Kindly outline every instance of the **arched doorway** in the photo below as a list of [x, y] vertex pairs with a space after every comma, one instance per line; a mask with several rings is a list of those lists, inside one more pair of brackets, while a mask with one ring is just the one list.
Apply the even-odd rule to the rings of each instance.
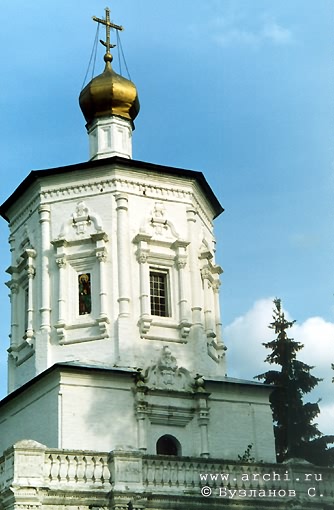
[[180, 443], [174, 436], [170, 435], [162, 435], [158, 440], [156, 444], [156, 452], [158, 455], [162, 455], [181, 456], [181, 445]]

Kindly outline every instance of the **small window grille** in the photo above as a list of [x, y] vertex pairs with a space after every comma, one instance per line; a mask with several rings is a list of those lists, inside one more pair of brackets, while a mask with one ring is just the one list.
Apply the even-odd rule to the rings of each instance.
[[161, 271], [150, 271], [150, 293], [151, 315], [160, 316], [166, 317], [169, 316], [168, 297], [168, 273]]
[[91, 314], [91, 277], [90, 273], [86, 273], [78, 275], [79, 299], [79, 315]]

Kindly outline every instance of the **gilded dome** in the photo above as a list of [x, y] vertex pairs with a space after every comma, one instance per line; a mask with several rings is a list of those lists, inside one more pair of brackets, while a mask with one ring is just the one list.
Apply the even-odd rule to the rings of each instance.
[[121, 117], [131, 121], [135, 119], [139, 112], [140, 106], [136, 87], [133, 82], [125, 78], [113, 71], [111, 64], [111, 54], [105, 56], [106, 65], [103, 73], [91, 80], [88, 84], [81, 92], [79, 99], [79, 104], [88, 125], [93, 122], [95, 118], [107, 117], [113, 115]]

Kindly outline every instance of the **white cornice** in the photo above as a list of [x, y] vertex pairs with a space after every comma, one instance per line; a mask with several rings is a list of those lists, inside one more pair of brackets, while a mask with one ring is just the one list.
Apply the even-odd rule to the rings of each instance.
[[[160, 184], [147, 184], [147, 178], [148, 174], [144, 174], [142, 179], [138, 173], [136, 179], [115, 177], [113, 178], [94, 177], [79, 184], [63, 183], [42, 188], [41, 190], [35, 190], [34, 194], [24, 208], [18, 210], [18, 212], [12, 219], [10, 224], [13, 233], [19, 227], [21, 223], [27, 220], [27, 217], [34, 213], [39, 205], [54, 203], [75, 198], [86, 198], [109, 193], [124, 192], [135, 195], [144, 195], [148, 198], [170, 201], [177, 201], [188, 204], [196, 208], [201, 217], [205, 220], [209, 229], [211, 228], [212, 224], [209, 211], [202, 198], [203, 194], [200, 188], [196, 182], [187, 180], [184, 185], [184, 189], [180, 187], [181, 179], [178, 177], [173, 180], [177, 181], [178, 187], [172, 184], [168, 185], [166, 181]], [[157, 174], [152, 174], [152, 179], [157, 177]]]

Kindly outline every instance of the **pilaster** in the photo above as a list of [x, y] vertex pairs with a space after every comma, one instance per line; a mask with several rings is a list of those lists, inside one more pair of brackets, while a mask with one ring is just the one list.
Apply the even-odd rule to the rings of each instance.
[[198, 245], [196, 236], [197, 216], [197, 211], [193, 208], [188, 208], [187, 213], [188, 228], [190, 241], [189, 256], [190, 271], [192, 284], [191, 288], [192, 290], [192, 321], [194, 325], [202, 326], [202, 311], [201, 288], [201, 281], [198, 260]]
[[191, 320], [188, 302], [186, 292], [187, 285], [186, 284], [186, 273], [185, 269], [187, 265], [188, 258], [187, 253], [187, 249], [189, 242], [179, 241], [174, 242], [172, 246], [176, 252], [176, 265], [178, 272], [179, 303], [179, 311], [180, 323], [179, 325], [181, 333], [181, 338], [187, 338], [189, 334], [191, 326]]
[[50, 237], [50, 205], [44, 204], [39, 207], [39, 209], [41, 236], [40, 266], [40, 291], [41, 295], [40, 314], [40, 329], [49, 333], [51, 329], [50, 318], [51, 307], [50, 302], [50, 286], [49, 263]]
[[136, 254], [139, 265], [140, 290], [140, 294], [139, 298], [140, 302], [140, 314], [139, 325], [141, 334], [146, 334], [149, 330], [152, 322], [152, 318], [150, 314], [150, 298], [149, 275], [149, 268], [148, 259], [150, 251], [149, 242], [151, 240], [151, 236], [146, 234], [138, 234], [135, 239], [134, 242], [138, 243], [138, 248]]
[[[67, 261], [65, 252], [57, 254], [56, 263], [59, 269], [58, 297], [58, 320], [56, 326], [59, 332], [65, 325], [66, 321], [66, 295], [65, 291], [66, 273], [66, 267]], [[62, 241], [60, 246], [65, 247], [66, 246], [66, 242]], [[59, 337], [64, 337], [61, 333]]]
[[118, 259], [118, 281], [119, 295], [118, 299], [119, 305], [119, 317], [129, 317], [130, 287], [130, 274], [129, 270], [130, 266], [129, 253], [129, 237], [128, 214], [128, 198], [126, 194], [117, 194], [115, 198], [117, 205], [116, 209], [117, 213], [117, 237]]

